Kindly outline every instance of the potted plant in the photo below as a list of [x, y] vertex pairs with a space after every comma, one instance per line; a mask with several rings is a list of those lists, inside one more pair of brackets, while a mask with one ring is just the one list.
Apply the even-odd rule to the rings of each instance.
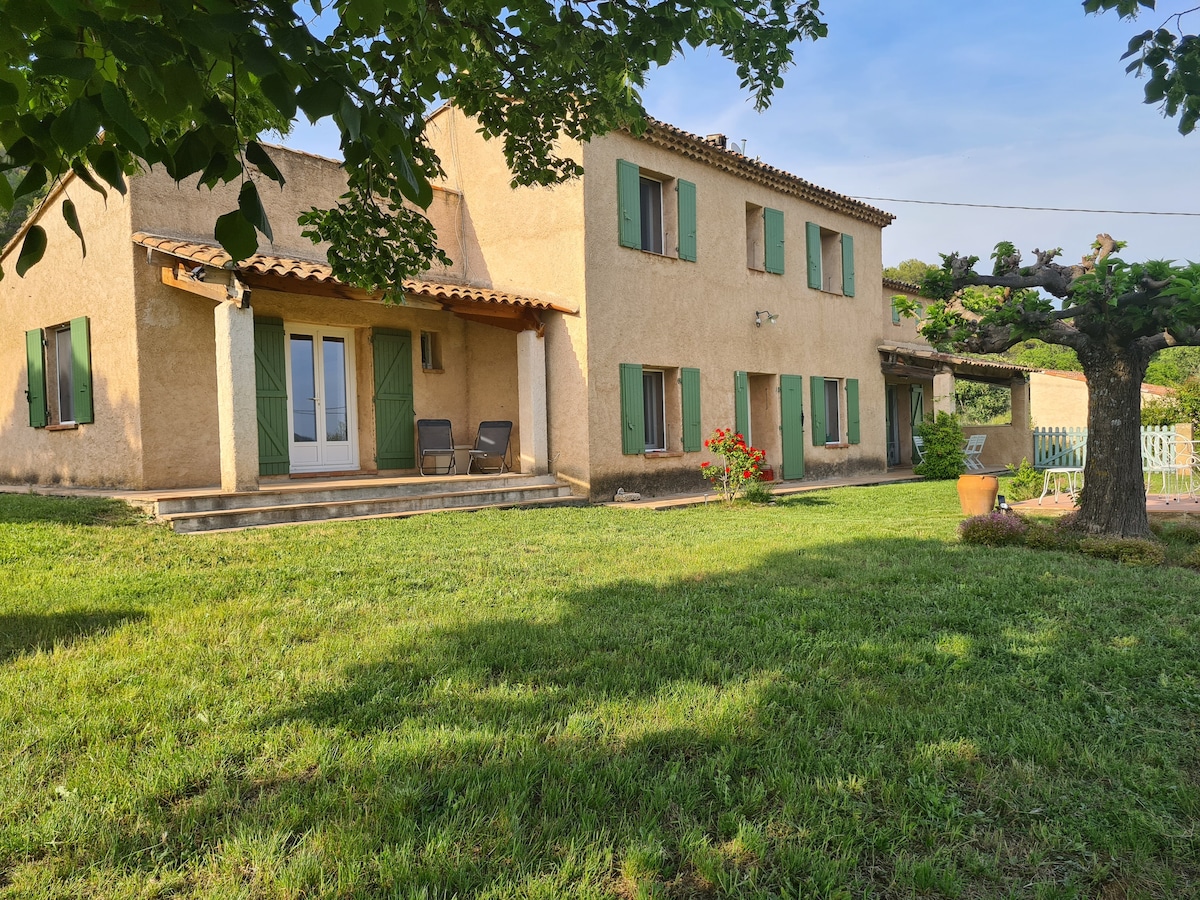
[[966, 467], [963, 449], [965, 438], [958, 416], [945, 412], [938, 412], [934, 417], [923, 422], [917, 428], [917, 433], [925, 441], [924, 461], [913, 469], [915, 473], [931, 479], [958, 479], [957, 488], [963, 514], [969, 516], [986, 514], [993, 509], [998, 490], [998, 479], [993, 475], [972, 475], [964, 474]]

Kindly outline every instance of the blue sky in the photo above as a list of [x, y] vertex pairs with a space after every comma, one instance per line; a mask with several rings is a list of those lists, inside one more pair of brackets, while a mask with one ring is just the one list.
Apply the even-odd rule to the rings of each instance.
[[[1200, 132], [1184, 137], [1156, 108], [1142, 103], [1143, 81], [1126, 74], [1120, 58], [1132, 33], [1161, 24], [1169, 10], [1144, 15], [1135, 26], [1113, 15], [1085, 16], [1078, 0], [886, 0], [826, 0], [822, 5], [829, 38], [799, 46], [794, 64], [768, 110], [758, 113], [740, 89], [734, 68], [714, 52], [694, 52], [652, 73], [642, 99], [650, 115], [697, 134], [722, 133], [746, 145], [746, 153], [822, 186], [852, 196], [1000, 205], [1200, 213]], [[1064, 261], [1078, 260], [1099, 231], [1129, 242], [1125, 259], [1167, 258], [1200, 260], [1200, 217], [1060, 213], [933, 206], [871, 200], [898, 218], [882, 233], [885, 266], [913, 257], [937, 263], [938, 253], [955, 250], [987, 257], [997, 240], [1012, 240], [1031, 259], [1033, 248], [1062, 247]], [[297, 128], [286, 144], [337, 157], [336, 136], [319, 126]]]

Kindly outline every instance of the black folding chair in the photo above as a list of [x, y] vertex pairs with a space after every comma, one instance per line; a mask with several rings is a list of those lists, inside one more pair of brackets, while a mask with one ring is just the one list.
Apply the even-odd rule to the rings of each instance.
[[[417, 430], [419, 461], [419, 470], [422, 475], [455, 475], [456, 467], [451, 421], [446, 419], [418, 419]], [[432, 471], [426, 471], [426, 457], [433, 457]], [[443, 456], [447, 460], [443, 466], [438, 462]]]
[[511, 433], [513, 425], [512, 421], [482, 421], [479, 426], [474, 447], [469, 450], [468, 475], [475, 469], [484, 472], [502, 473], [511, 470], [511, 462], [509, 458]]

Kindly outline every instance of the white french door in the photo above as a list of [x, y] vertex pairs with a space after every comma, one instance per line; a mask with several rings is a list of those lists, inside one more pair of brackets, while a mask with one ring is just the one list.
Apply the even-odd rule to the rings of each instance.
[[290, 467], [292, 472], [338, 471], [358, 469], [356, 413], [354, 382], [354, 330], [300, 325], [285, 326], [287, 350], [287, 388], [289, 401]]

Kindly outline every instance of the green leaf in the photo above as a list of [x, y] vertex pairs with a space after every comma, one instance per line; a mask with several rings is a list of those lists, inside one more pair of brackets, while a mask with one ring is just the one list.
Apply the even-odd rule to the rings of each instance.
[[282, 186], [287, 182], [262, 145], [255, 141], [248, 141], [246, 148], [246, 160], [259, 168], [261, 172]]
[[81, 160], [73, 160], [71, 166], [74, 173], [89, 187], [100, 194], [107, 199], [107, 191], [94, 177], [86, 165]]
[[96, 139], [101, 127], [101, 117], [99, 111], [89, 97], [81, 97], [65, 109], [53, 122], [50, 127], [51, 135], [65, 156], [71, 156]]
[[88, 57], [66, 57], [46, 56], [34, 59], [31, 66], [33, 73], [37, 76], [59, 76], [78, 81], [87, 81], [95, 71], [97, 61]]
[[111, 83], [105, 82], [101, 90], [101, 100], [108, 118], [105, 124], [120, 135], [119, 136], [139, 150], [144, 150], [150, 139], [149, 133], [130, 105], [123, 92]]
[[254, 254], [257, 249], [257, 237], [254, 225], [246, 219], [239, 209], [225, 214], [218, 218], [214, 230], [214, 236], [235, 262], [242, 260]]
[[248, 179], [243, 185], [239, 193], [239, 210], [246, 220], [265, 235], [267, 239], [273, 241], [273, 236], [269, 222], [254, 182]]
[[266, 99], [277, 108], [282, 117], [290, 121], [295, 117], [297, 106], [296, 89], [283, 75], [271, 75], [262, 79], [259, 86]]
[[299, 106], [313, 123], [338, 111], [345, 92], [334, 80], [318, 80], [300, 89], [297, 96], [297, 102]]
[[79, 238], [83, 256], [86, 257], [87, 253], [86, 244], [73, 201], [68, 198], [63, 200], [62, 209], [62, 215], [68, 226]]
[[41, 164], [32, 164], [13, 192], [13, 197], [18, 198], [32, 194], [38, 191], [47, 183], [47, 172]]
[[33, 225], [29, 229], [25, 236], [16, 266], [16, 270], [19, 277], [23, 277], [30, 269], [40, 261], [44, 254], [47, 244], [46, 232], [41, 226]]
[[122, 166], [119, 157], [113, 148], [95, 145], [88, 148], [88, 157], [92, 167], [102, 179], [124, 196], [127, 190]]
[[0, 209], [10, 210], [14, 207], [15, 200], [12, 188], [8, 181], [7, 177], [2, 173], [0, 173]]

